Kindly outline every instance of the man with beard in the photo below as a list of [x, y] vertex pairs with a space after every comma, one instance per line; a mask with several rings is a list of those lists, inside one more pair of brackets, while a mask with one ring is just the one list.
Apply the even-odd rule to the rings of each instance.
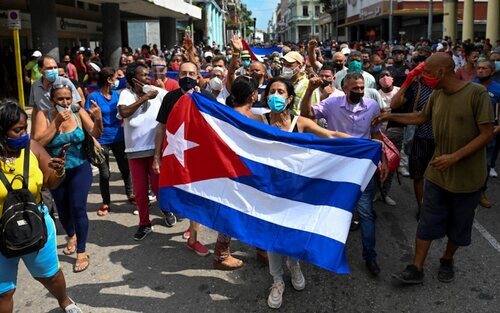
[[387, 68], [391, 74], [394, 79], [394, 86], [400, 87], [406, 79], [406, 75], [411, 71], [405, 63], [404, 47], [402, 46], [398, 45], [394, 47], [392, 52], [394, 63], [393, 65]]
[[[500, 126], [498, 126], [498, 106], [500, 102], [500, 84], [492, 80], [495, 69], [494, 63], [488, 60], [483, 60], [478, 63], [476, 71], [476, 79], [473, 81], [482, 85], [486, 88], [490, 97], [493, 108], [495, 123], [495, 132], [497, 135], [500, 131]], [[497, 139], [495, 135], [490, 141], [487, 146], [487, 158], [488, 174], [491, 171], [494, 157], [494, 152]], [[489, 208], [493, 205], [486, 196], [485, 192], [487, 188], [488, 175], [481, 191], [482, 191], [479, 203], [482, 207]]]

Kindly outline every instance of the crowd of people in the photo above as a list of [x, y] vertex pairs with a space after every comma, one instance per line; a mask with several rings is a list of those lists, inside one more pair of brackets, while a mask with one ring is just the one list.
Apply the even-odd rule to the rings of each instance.
[[[357, 204], [350, 231], [360, 230], [363, 259], [371, 276], [377, 276], [381, 271], [377, 262], [374, 202], [381, 200], [392, 207], [398, 205], [390, 195], [392, 182], [401, 175], [412, 178], [416, 200], [418, 224], [414, 262], [392, 276], [403, 284], [421, 283], [424, 278], [424, 263], [432, 240], [447, 236], [448, 243], [440, 262], [438, 280], [449, 283], [455, 277], [453, 261], [457, 247], [469, 245], [475, 208], [479, 204], [487, 208], [492, 206], [486, 195], [488, 177], [496, 177], [495, 164], [500, 146], [498, 107], [500, 100], [500, 42], [494, 48], [489, 41], [451, 42], [448, 38], [435, 42], [423, 38], [415, 43], [390, 44], [383, 42], [319, 42], [313, 39], [308, 42], [296, 44], [285, 43], [261, 60], [256, 60], [235, 34], [227, 47], [195, 45], [187, 35], [182, 45], [170, 49], [146, 46], [134, 51], [124, 46], [117, 68], [102, 63], [99, 48], [92, 52], [83, 47], [68, 51], [59, 63], [52, 57], [35, 50], [25, 68], [25, 81], [31, 84], [29, 105], [33, 107], [31, 137], [27, 129], [28, 116], [12, 99], [0, 102], [0, 166], [7, 179], [23, 174], [24, 154], [29, 151], [29, 190], [36, 198], [44, 215], [49, 240], [41, 250], [13, 258], [0, 255], [0, 312], [12, 312], [18, 262], [22, 258], [32, 275], [52, 293], [66, 312], [82, 312], [66, 294], [64, 276], [59, 268], [52, 210], [56, 210], [68, 239], [62, 253], [75, 256], [74, 273], [85, 271], [91, 264], [86, 244], [89, 228], [87, 199], [92, 181], [92, 166], [98, 171], [102, 204], [96, 213], [102, 217], [112, 211], [110, 188], [110, 151], [115, 156], [128, 201], [137, 207], [138, 227], [132, 239], [141, 241], [154, 230], [149, 215], [150, 205], [157, 195], [166, 126], [170, 113], [184, 94], [199, 92], [249, 118], [289, 132], [308, 133], [324, 138], [359, 138], [381, 141], [386, 148], [392, 142], [402, 158], [398, 169], [389, 170], [387, 157], [383, 157], [379, 171], [370, 179]], [[268, 265], [273, 281], [268, 299], [269, 308], [281, 307], [284, 291], [282, 255], [255, 248], [258, 259]], [[230, 236], [219, 232], [214, 250], [213, 267], [219, 270], [235, 270], [244, 266], [244, 262], [230, 254]], [[200, 224], [192, 220], [183, 236], [189, 249], [202, 257], [210, 254], [199, 235]], [[306, 282], [297, 259], [288, 258], [286, 262], [294, 289], [304, 290]], [[104, 156], [95, 167], [89, 163], [89, 140]], [[173, 227], [176, 222], [175, 214], [163, 211], [165, 226]], [[0, 204], [4, 205], [10, 189], [0, 183]]]

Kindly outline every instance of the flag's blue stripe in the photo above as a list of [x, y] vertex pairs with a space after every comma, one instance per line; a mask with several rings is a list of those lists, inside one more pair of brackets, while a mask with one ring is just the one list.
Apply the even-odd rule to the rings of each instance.
[[254, 54], [259, 55], [266, 56], [271, 54], [276, 51], [280, 53], [282, 49], [279, 47], [261, 48], [250, 46], [251, 49]]
[[353, 138], [343, 139], [329, 139], [319, 138], [312, 134], [304, 134], [283, 132], [276, 127], [270, 126], [253, 120], [246, 117], [232, 109], [216, 102], [199, 93], [193, 93], [191, 96], [199, 110], [238, 128], [242, 131], [261, 138], [272, 141], [278, 141], [297, 146], [326, 152], [347, 157], [369, 159], [377, 166], [381, 156], [380, 144], [369, 140]]
[[274, 224], [240, 212], [216, 202], [194, 195], [173, 187], [162, 187], [159, 192], [159, 200], [160, 206], [163, 210], [176, 213], [249, 244], [265, 250], [274, 252], [304, 260], [310, 263], [341, 274], [349, 272], [344, 252], [344, 244], [335, 240], [316, 234], [288, 228]]
[[356, 205], [361, 193], [360, 186], [353, 183], [343, 182], [332, 182], [327, 180], [311, 178], [298, 175], [257, 162], [241, 157], [240, 158], [254, 175], [237, 177], [232, 179], [246, 185], [251, 186], [258, 190], [278, 197], [314, 205], [326, 205], [335, 207], [352, 212]]

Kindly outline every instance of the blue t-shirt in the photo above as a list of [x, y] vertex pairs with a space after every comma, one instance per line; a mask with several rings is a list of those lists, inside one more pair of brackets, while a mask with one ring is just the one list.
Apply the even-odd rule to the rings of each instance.
[[[499, 118], [497, 110], [497, 105], [500, 105], [500, 83], [498, 83], [494, 81], [493, 81], [488, 85], [487, 90], [489, 95], [493, 106], [493, 110], [495, 119], [496, 122]], [[473, 80], [473, 82], [480, 83], [478, 79], [477, 78]]]
[[87, 98], [85, 109], [89, 110], [92, 104], [91, 100], [95, 101], [101, 109], [103, 121], [103, 130], [101, 138], [98, 139], [98, 142], [102, 144], [109, 144], [117, 142], [124, 141], [124, 135], [123, 128], [119, 119], [117, 119], [117, 107], [119, 95], [115, 90], [111, 90], [111, 96], [112, 96], [110, 100], [107, 99], [98, 91], [91, 93]]

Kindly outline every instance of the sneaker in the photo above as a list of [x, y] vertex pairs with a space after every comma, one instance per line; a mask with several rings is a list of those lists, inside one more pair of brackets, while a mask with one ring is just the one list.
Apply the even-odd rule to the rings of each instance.
[[93, 176], [97, 175], [98, 173], [99, 175], [99, 171], [98, 167], [95, 166], [91, 164], [91, 167]]
[[390, 197], [389, 196], [385, 196], [384, 201], [386, 204], [392, 206], [396, 206], [396, 204], [395, 200], [394, 200]]
[[490, 177], [494, 178], [498, 177], [498, 175], [495, 169], [493, 168], [491, 168], [489, 174]]
[[359, 223], [359, 218], [354, 217], [351, 222], [351, 225], [349, 231], [354, 231], [358, 230], [360, 226]]
[[424, 274], [423, 270], [418, 270], [416, 266], [412, 264], [413, 265], [409, 265], [401, 272], [392, 274], [392, 277], [400, 282], [404, 283], [405, 284], [418, 284], [423, 283], [424, 275]]
[[200, 256], [206, 256], [209, 254], [209, 250], [202, 244], [198, 241], [197, 240], [194, 244], [190, 244], [188, 240], [186, 246]]
[[176, 224], [177, 220], [175, 215], [173, 213], [169, 212], [163, 212], [164, 216], [165, 225], [170, 228], [171, 227], [172, 227]]
[[78, 307], [74, 301], [70, 298], [70, 300], [72, 303], [64, 308], [64, 312], [69, 313], [83, 313], [83, 311]]
[[137, 209], [133, 211], [133, 215], [139, 215], [139, 211]]
[[372, 201], [375, 203], [376, 202], [379, 200], [383, 200], [382, 199], [380, 192], [377, 192], [374, 196]]
[[285, 285], [283, 281], [274, 282], [270, 289], [270, 293], [268, 297], [268, 305], [270, 308], [277, 309], [281, 307], [283, 294], [284, 293]]
[[139, 226], [138, 230], [137, 231], [134, 235], [134, 240], [138, 241], [142, 240], [153, 231], [153, 228], [150, 226]]
[[183, 238], [185, 239], [189, 239], [190, 237], [190, 231], [188, 228], [183, 234]]
[[480, 197], [479, 203], [482, 207], [487, 208], [491, 208], [492, 206], [491, 200], [490, 202], [483, 191]]
[[149, 191], [148, 196], [149, 202], [155, 202], [157, 200], [156, 196], [153, 191]]
[[404, 177], [409, 177], [410, 175], [409, 171], [404, 167], [399, 167], [398, 170], [399, 174], [403, 176]]
[[438, 280], [441, 282], [448, 283], [453, 281], [455, 277], [455, 275], [453, 263], [453, 259], [442, 259], [441, 257], [440, 261], [440, 265], [438, 273]]
[[305, 287], [305, 279], [302, 272], [301, 271], [300, 265], [291, 265], [287, 260], [287, 266], [290, 271], [291, 275], [291, 283], [295, 290], [299, 291], [304, 289]]

